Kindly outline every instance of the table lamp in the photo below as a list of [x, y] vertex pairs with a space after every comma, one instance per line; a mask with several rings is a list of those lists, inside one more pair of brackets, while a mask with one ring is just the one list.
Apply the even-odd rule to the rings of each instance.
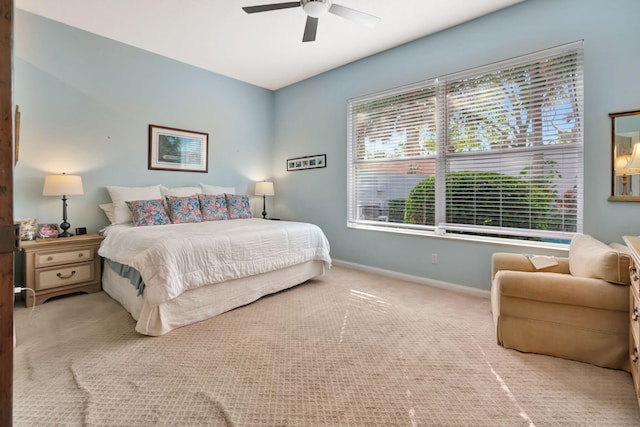
[[266, 219], [267, 214], [266, 209], [266, 196], [274, 196], [274, 187], [273, 182], [268, 182], [264, 181], [256, 183], [255, 190], [255, 195], [259, 196], [263, 196], [263, 209], [262, 213], [263, 219]]
[[58, 237], [69, 237], [74, 235], [66, 231], [70, 228], [70, 224], [67, 221], [67, 196], [84, 195], [81, 176], [75, 175], [68, 175], [64, 174], [50, 175], [46, 176], [44, 184], [43, 193], [44, 196], [62, 196], [63, 208], [63, 221], [60, 225], [62, 232]]

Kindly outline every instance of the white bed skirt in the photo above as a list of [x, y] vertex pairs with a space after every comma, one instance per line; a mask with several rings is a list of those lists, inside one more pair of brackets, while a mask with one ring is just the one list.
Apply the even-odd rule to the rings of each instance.
[[137, 295], [137, 290], [127, 279], [120, 276], [105, 263], [103, 271], [102, 282], [103, 290], [126, 309], [137, 322], [136, 331], [144, 335], [160, 336], [176, 328], [198, 322], [250, 303], [266, 295], [290, 288], [316, 276], [324, 274], [325, 265], [324, 261], [309, 261], [304, 263], [263, 274], [205, 286], [185, 292], [178, 297], [157, 306], [151, 306], [143, 297]]

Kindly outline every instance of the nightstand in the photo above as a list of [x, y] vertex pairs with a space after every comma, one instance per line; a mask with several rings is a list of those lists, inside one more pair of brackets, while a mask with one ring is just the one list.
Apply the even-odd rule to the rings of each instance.
[[[92, 293], [101, 291], [101, 261], [97, 251], [104, 237], [97, 234], [82, 235], [62, 238], [41, 239], [30, 241], [22, 241], [20, 245], [23, 256], [25, 286], [35, 291], [35, 305], [41, 304], [51, 297], [78, 292]], [[34, 294], [28, 291], [25, 297], [27, 308], [34, 305]]]

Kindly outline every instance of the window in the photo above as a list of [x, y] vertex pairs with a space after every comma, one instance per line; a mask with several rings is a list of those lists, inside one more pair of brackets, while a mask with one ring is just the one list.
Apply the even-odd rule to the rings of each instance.
[[479, 68], [352, 100], [348, 103], [348, 226], [422, 233], [451, 233], [476, 236], [565, 242], [582, 229], [583, 78], [582, 73], [582, 41]]

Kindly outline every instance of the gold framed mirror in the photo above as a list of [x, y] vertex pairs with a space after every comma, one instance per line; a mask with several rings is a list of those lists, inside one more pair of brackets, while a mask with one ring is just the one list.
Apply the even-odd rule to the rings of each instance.
[[612, 155], [612, 176], [611, 195], [608, 200], [615, 201], [635, 201], [640, 202], [640, 110], [636, 110], [609, 114], [612, 121], [611, 125]]

